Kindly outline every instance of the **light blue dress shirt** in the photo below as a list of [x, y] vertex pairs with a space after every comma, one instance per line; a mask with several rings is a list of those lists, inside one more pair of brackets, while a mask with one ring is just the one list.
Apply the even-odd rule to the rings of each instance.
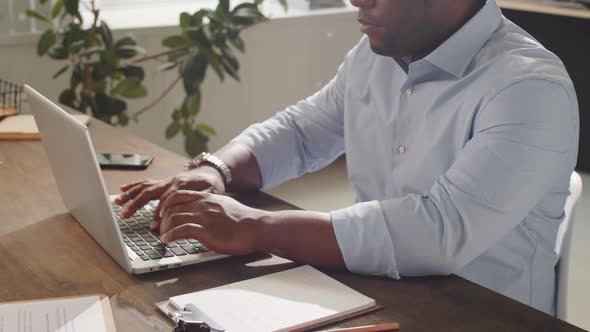
[[576, 162], [579, 126], [577, 100], [572, 83], [561, 61], [524, 31], [503, 17], [495, 1], [490, 0], [471, 20], [427, 57], [410, 63], [373, 54], [365, 37], [348, 53], [335, 78], [320, 91], [262, 123], [251, 126], [233, 141], [247, 145], [257, 159], [266, 188], [319, 169], [346, 153], [349, 178], [357, 198], [357, 205], [330, 212], [337, 240], [349, 270], [357, 273], [392, 277], [455, 274], [551, 314], [554, 314], [555, 266], [558, 258], [554, 250], [557, 230], [564, 216], [563, 206], [569, 193], [569, 180]]

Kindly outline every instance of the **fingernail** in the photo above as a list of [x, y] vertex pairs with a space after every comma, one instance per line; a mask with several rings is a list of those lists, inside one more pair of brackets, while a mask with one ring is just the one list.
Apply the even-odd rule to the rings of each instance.
[[160, 239], [162, 243], [163, 242], [167, 244], [168, 242], [168, 236], [169, 235], [166, 234], [162, 235]]
[[158, 214], [159, 218], [162, 218], [163, 216], [163, 209], [160, 209], [160, 210]]
[[152, 222], [150, 225], [150, 227], [152, 230], [156, 230], [157, 229], [157, 225], [159, 225], [155, 222]]

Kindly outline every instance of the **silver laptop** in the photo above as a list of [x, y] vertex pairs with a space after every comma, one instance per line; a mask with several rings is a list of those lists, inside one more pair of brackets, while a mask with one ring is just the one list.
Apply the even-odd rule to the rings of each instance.
[[137, 274], [166, 269], [228, 257], [209, 250], [196, 240], [180, 240], [166, 246], [160, 242], [159, 235], [151, 232], [149, 227], [157, 201], [152, 201], [130, 218], [124, 219], [117, 215], [122, 209], [113, 202], [116, 195], [108, 196], [87, 127], [78, 121], [58, 106], [30, 87], [25, 85], [24, 91], [29, 101], [60, 192], [66, 207], [74, 217], [105, 251], [129, 273]]

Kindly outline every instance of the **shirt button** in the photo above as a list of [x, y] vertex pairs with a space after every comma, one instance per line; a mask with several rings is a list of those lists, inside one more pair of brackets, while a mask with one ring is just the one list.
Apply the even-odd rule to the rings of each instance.
[[402, 146], [399, 146], [398, 150], [400, 154], [405, 154], [407, 152], [407, 148], [405, 146], [401, 145]]
[[412, 88], [408, 88], [407, 90], [406, 88], [406, 94], [407, 96], [411, 96], [413, 94], [413, 90]]

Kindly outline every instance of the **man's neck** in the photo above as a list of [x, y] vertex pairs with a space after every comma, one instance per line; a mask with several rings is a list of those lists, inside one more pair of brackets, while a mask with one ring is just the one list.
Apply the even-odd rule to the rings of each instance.
[[436, 49], [452, 36], [481, 10], [486, 3], [479, 1], [472, 1], [467, 3], [462, 2], [458, 2], [457, 5], [446, 11], [454, 13], [452, 17], [445, 17], [440, 20], [442, 23], [439, 28], [440, 33], [436, 37], [432, 39], [432, 43], [422, 51], [418, 52], [411, 56], [413, 62], [425, 57]]

